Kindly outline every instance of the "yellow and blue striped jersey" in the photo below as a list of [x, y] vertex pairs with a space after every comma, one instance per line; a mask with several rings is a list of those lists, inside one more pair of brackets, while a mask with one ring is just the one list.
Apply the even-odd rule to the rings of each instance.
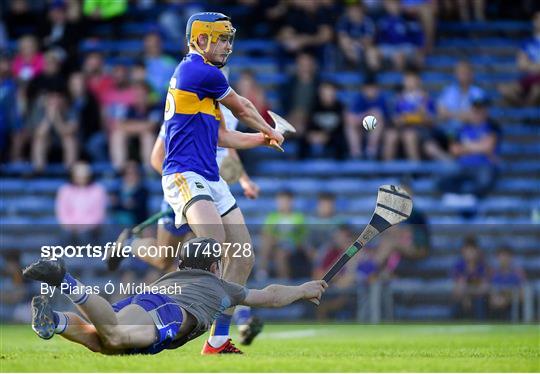
[[218, 101], [224, 98], [231, 90], [226, 78], [218, 68], [206, 62], [202, 56], [196, 53], [189, 53], [177, 67], [171, 79], [166, 102], [164, 118], [165, 132], [165, 157], [163, 167], [163, 175], [189, 171], [195, 172], [210, 181], [219, 181], [219, 170], [216, 160], [216, 150], [218, 142], [218, 133], [221, 117]]

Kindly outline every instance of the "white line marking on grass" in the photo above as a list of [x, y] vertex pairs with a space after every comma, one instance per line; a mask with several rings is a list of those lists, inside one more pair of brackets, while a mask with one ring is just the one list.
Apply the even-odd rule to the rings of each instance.
[[308, 337], [312, 337], [319, 334], [322, 330], [307, 329], [305, 330], [294, 330], [290, 331], [276, 332], [262, 333], [261, 335], [266, 338], [275, 339], [291, 339]]

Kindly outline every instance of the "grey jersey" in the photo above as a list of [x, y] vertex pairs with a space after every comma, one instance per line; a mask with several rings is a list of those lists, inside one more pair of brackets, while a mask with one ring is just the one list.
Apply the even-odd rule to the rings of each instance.
[[191, 314], [197, 321], [197, 325], [193, 333], [190, 335], [189, 340], [201, 334], [210, 328], [211, 324], [217, 317], [222, 312], [228, 308], [239, 304], [244, 301], [247, 294], [247, 288], [243, 286], [220, 279], [208, 271], [198, 270], [182, 270], [169, 273], [153, 283], [153, 285], [173, 289], [175, 285], [181, 289], [181, 294], [166, 294], [172, 299], [182, 308]]

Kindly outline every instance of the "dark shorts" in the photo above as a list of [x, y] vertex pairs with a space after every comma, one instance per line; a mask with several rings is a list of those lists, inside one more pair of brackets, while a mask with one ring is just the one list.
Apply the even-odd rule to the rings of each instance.
[[161, 206], [161, 212], [165, 212], [168, 211], [168, 214], [160, 219], [158, 222], [158, 224], [162, 225], [168, 232], [175, 236], [180, 237], [191, 231], [189, 224], [183, 224], [178, 229], [175, 225], [175, 213], [167, 202], [163, 199]]
[[149, 294], [140, 294], [123, 299], [112, 305], [115, 312], [118, 312], [127, 306], [133, 304], [139, 305], [150, 314], [156, 327], [158, 339], [154, 344], [145, 348], [138, 348], [129, 350], [128, 354], [155, 354], [167, 349], [178, 333], [180, 329], [183, 319], [182, 310], [172, 299], [167, 296], [160, 294]]

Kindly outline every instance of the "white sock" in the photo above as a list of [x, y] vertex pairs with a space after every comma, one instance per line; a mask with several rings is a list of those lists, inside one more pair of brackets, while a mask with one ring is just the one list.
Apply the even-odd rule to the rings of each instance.
[[58, 322], [54, 332], [57, 334], [61, 334], [65, 331], [67, 327], [69, 322], [69, 318], [65, 313], [61, 312], [54, 311], [55, 316], [58, 318]]
[[209, 337], [208, 342], [212, 347], [217, 348], [221, 346], [226, 343], [229, 338], [229, 336], [219, 335], [218, 336], [214, 335]]

